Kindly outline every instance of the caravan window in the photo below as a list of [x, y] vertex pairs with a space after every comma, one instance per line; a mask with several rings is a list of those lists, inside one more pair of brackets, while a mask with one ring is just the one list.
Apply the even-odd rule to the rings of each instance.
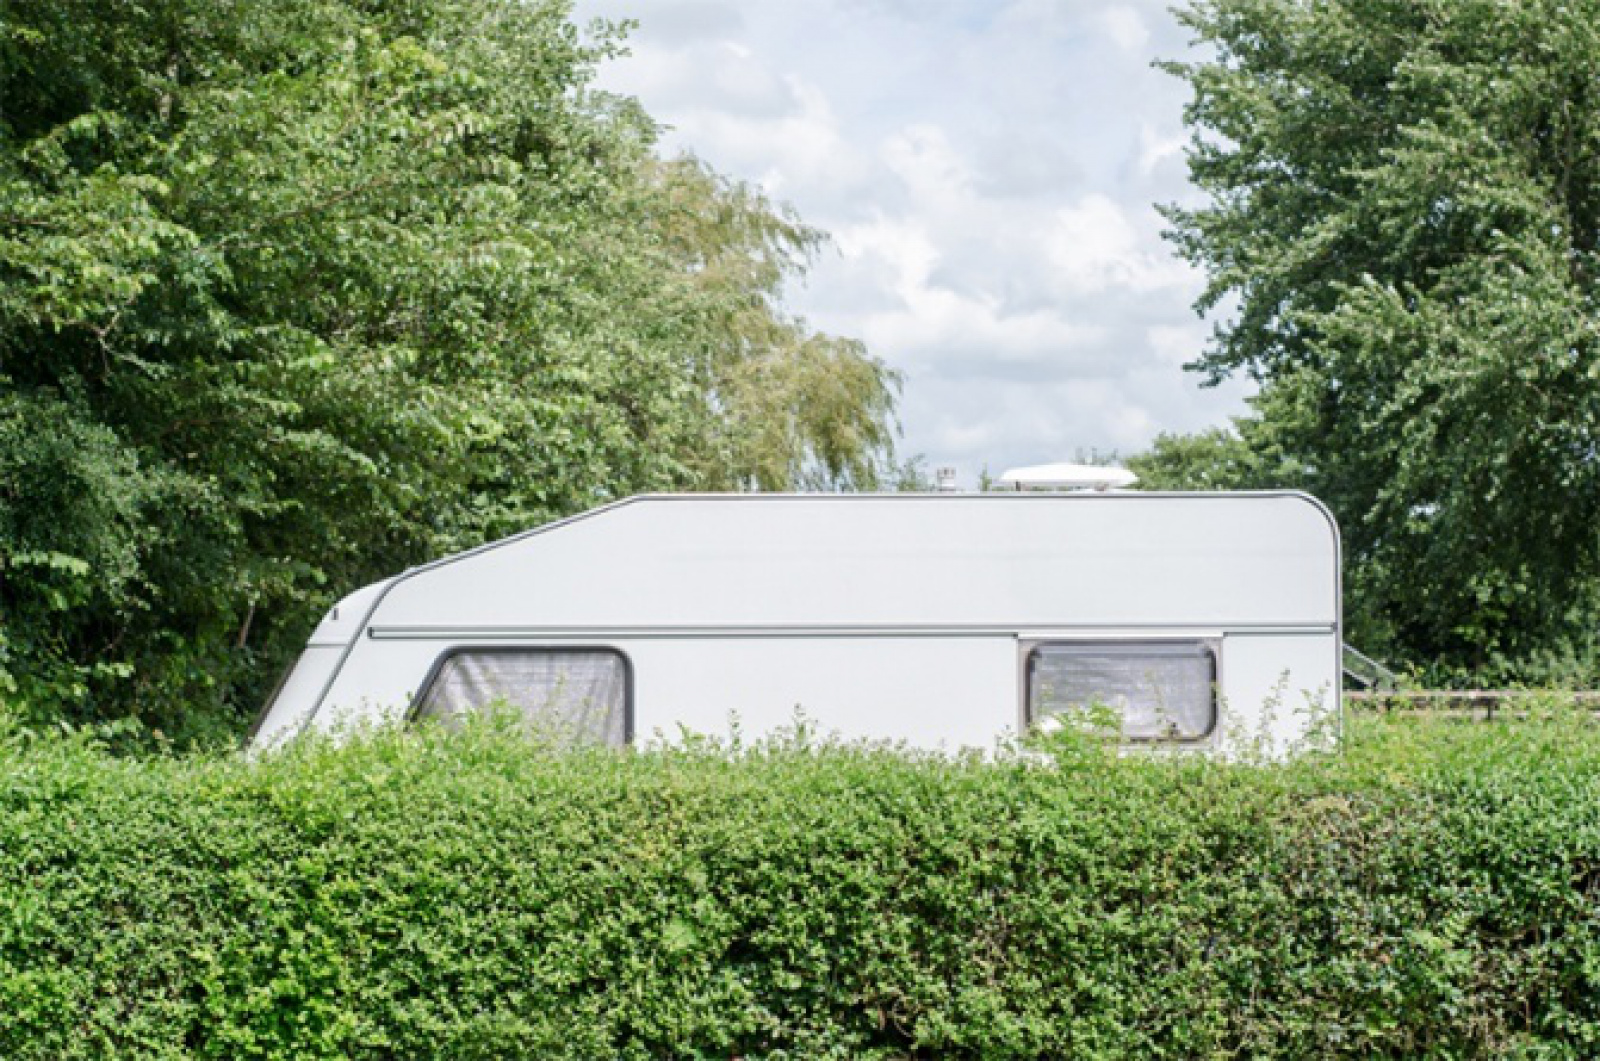
[[1100, 705], [1114, 709], [1120, 717], [1122, 738], [1128, 741], [1194, 741], [1206, 738], [1216, 726], [1216, 656], [1210, 646], [1201, 642], [1107, 642], [1041, 643], [1029, 654], [1027, 672], [1027, 707], [1031, 721]]
[[530, 730], [565, 744], [597, 744], [621, 748], [631, 737], [629, 665], [625, 657], [615, 649], [535, 649], [499, 647], [452, 651], [443, 657], [416, 703], [414, 719], [437, 719], [449, 725], [489, 705], [504, 704], [521, 714]]

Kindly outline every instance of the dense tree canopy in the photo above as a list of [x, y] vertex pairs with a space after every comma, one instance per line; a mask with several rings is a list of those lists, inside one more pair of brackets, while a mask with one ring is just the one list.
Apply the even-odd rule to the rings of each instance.
[[329, 597], [401, 566], [628, 493], [661, 489], [871, 485], [888, 465], [895, 378], [855, 342], [818, 334], [780, 309], [782, 283], [806, 265], [821, 237], [781, 208], [689, 159], [663, 160], [653, 152], [654, 125], [633, 103], [590, 91], [589, 76], [617, 39], [601, 26], [586, 43], [561, 0], [13, 0], [0, 11], [0, 694], [40, 716], [103, 717], [133, 712], [160, 726], [223, 724], [250, 707]]
[[[1267, 468], [1274, 483], [1306, 486], [1332, 504], [1344, 528], [1352, 632], [1365, 643], [1408, 659], [1509, 676], [1537, 671], [1558, 658], [1593, 670], [1600, 549], [1600, 346], [1595, 332], [1600, 222], [1600, 3], [1582, 0], [1200, 0], [1182, 14], [1207, 58], [1170, 68], [1192, 84], [1190, 174], [1209, 199], [1197, 209], [1170, 209], [1174, 240], [1211, 278], [1200, 307], [1228, 312], [1197, 367], [1214, 379], [1245, 372], [1263, 383], [1256, 413], [1220, 444], [1251, 486]], [[1194, 443], [1163, 442], [1172, 470], [1195, 458]]]

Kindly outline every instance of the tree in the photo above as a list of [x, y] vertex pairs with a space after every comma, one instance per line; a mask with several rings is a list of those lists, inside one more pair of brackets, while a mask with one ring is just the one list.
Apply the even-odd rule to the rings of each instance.
[[0, 21], [0, 471], [0, 693], [39, 717], [103, 718], [129, 714], [187, 733], [230, 726], [253, 705], [331, 598], [384, 573], [631, 492], [869, 482], [890, 463], [894, 376], [855, 343], [819, 334], [781, 312], [780, 292], [821, 238], [779, 207], [691, 161], [656, 158], [654, 125], [635, 103], [590, 91], [593, 67], [618, 45], [614, 32], [585, 44], [558, 0], [146, 0], [15, 0]]
[[1345, 537], [1350, 623], [1365, 643], [1421, 661], [1506, 675], [1529, 672], [1534, 660], [1593, 640], [1600, 558], [1600, 366], [1595, 317], [1600, 211], [1600, 3], [1472, 0], [1200, 0], [1182, 14], [1208, 58], [1168, 68], [1192, 84], [1190, 176], [1209, 198], [1199, 209], [1168, 208], [1176, 247], [1210, 275], [1199, 309], [1237, 306], [1194, 367], [1214, 380], [1243, 371], [1263, 383], [1255, 419], [1292, 463], [1292, 477], [1334, 507]]
[[827, 238], [748, 186], [722, 178], [693, 158], [683, 157], [646, 167], [657, 205], [647, 208], [669, 262], [663, 271], [679, 281], [672, 318], [689, 326], [683, 341], [692, 346], [712, 338], [699, 365], [702, 390], [720, 429], [718, 443], [694, 462], [697, 481], [715, 489], [874, 489], [888, 484], [897, 473], [892, 461], [894, 398], [901, 379], [854, 340], [817, 333], [780, 307], [784, 282], [801, 274]]
[[1138, 476], [1140, 489], [1175, 491], [1262, 489], [1280, 485], [1293, 477], [1276, 475], [1265, 466], [1261, 457], [1237, 431], [1252, 427], [1255, 422], [1243, 420], [1235, 424], [1235, 430], [1215, 428], [1192, 435], [1164, 433], [1157, 437], [1149, 450], [1128, 457], [1127, 467]]

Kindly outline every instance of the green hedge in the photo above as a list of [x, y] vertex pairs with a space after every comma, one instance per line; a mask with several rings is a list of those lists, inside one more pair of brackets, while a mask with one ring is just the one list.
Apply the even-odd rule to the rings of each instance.
[[991, 762], [919, 758], [865, 748], [782, 745], [609, 755], [548, 754], [490, 729], [455, 737], [388, 734], [343, 749], [307, 748], [253, 766], [236, 756], [120, 758], [85, 737], [43, 737], [0, 726], [0, 1055], [7, 1058], [1226, 1057], [1600, 1057], [1600, 731], [1585, 720], [1559, 717], [1501, 724], [1356, 721], [1343, 755], [1283, 767], [1119, 758], [1069, 737], [1048, 751]]

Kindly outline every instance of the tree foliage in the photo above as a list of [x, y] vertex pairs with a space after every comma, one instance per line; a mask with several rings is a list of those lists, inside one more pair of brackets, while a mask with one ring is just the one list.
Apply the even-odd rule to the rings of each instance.
[[1595, 311], [1600, 215], [1600, 4], [1579, 0], [1423, 0], [1199, 0], [1181, 14], [1208, 57], [1169, 67], [1192, 85], [1190, 175], [1209, 198], [1200, 208], [1168, 210], [1178, 249], [1210, 274], [1199, 308], [1231, 311], [1196, 367], [1214, 380], [1244, 372], [1263, 383], [1255, 416], [1242, 424], [1241, 446], [1269, 435], [1277, 479], [1311, 489], [1334, 507], [1345, 534], [1351, 626], [1366, 643], [1418, 660], [1508, 676], [1592, 642], [1600, 551], [1600, 364]]
[[1260, 421], [1240, 417], [1231, 429], [1215, 428], [1191, 435], [1164, 433], [1157, 437], [1149, 450], [1132, 455], [1126, 460], [1127, 467], [1138, 475], [1140, 488], [1150, 490], [1233, 490], [1270, 489], [1297, 480], [1299, 469], [1282, 453], [1265, 452]]
[[664, 161], [653, 152], [654, 125], [635, 103], [590, 90], [593, 66], [620, 45], [604, 26], [586, 43], [561, 0], [146, 0], [14, 0], [0, 16], [0, 633], [0, 694], [29, 702], [37, 713], [99, 718], [134, 711], [161, 725], [177, 725], [171, 703], [207, 704], [216, 718], [251, 702], [330, 596], [407, 564], [632, 492], [667, 489], [871, 485], [888, 466], [895, 377], [854, 342], [817, 333], [781, 309], [782, 284], [805, 267], [822, 239], [779, 206], [687, 159]]

